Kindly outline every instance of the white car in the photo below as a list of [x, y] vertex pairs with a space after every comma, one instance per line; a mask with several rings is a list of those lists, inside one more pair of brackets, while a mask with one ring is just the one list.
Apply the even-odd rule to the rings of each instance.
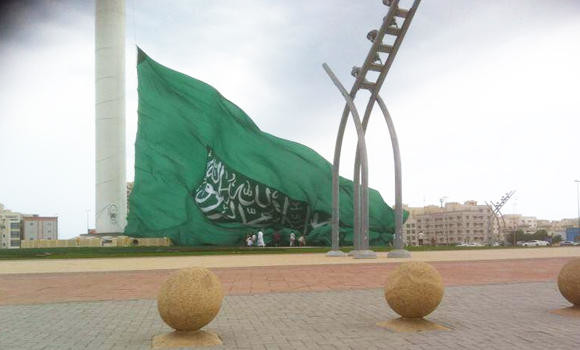
[[540, 240], [531, 240], [533, 241], [528, 241], [523, 243], [522, 246], [526, 247], [530, 247], [535, 246], [535, 247], [542, 246], [548, 246], [549, 244], [549, 242]]
[[482, 247], [483, 245], [479, 243], [459, 243], [461, 244], [457, 244], [456, 247]]

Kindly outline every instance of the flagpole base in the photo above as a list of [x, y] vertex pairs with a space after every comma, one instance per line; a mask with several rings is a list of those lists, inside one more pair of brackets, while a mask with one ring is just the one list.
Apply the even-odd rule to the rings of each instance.
[[354, 259], [375, 259], [377, 258], [377, 254], [374, 251], [370, 250], [358, 250], [352, 255]]
[[359, 254], [357, 253], [361, 250], [356, 250], [354, 249], [350, 251], [346, 254], [349, 256], [353, 256], [357, 254]]
[[387, 258], [404, 258], [406, 259], [411, 258], [410, 252], [405, 249], [393, 249], [395, 250], [391, 250], [387, 255]]
[[331, 250], [325, 255], [328, 257], [343, 257], [347, 255], [343, 252], [339, 250]]

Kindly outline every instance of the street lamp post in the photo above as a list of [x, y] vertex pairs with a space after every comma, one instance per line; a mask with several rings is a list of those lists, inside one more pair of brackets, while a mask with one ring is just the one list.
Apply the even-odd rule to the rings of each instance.
[[578, 214], [578, 226], [580, 229], [580, 180], [574, 180], [577, 186], [577, 196]]
[[440, 199], [440, 205], [442, 213], [442, 224], [441, 226], [443, 230], [443, 235], [446, 240], [446, 244], [447, 246], [449, 245], [449, 241], [448, 234], [446, 226], [446, 212], [443, 206], [444, 201], [448, 198], [445, 196], [441, 198]]
[[86, 232], [88, 235], [89, 231], [89, 217], [90, 209], [86, 209], [86, 216], [87, 230]]

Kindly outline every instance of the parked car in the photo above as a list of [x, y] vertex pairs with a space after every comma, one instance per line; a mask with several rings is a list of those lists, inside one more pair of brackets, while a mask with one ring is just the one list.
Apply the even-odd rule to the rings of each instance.
[[455, 246], [457, 247], [480, 247], [484, 246], [480, 243], [467, 243], [463, 242], [465, 243], [460, 243]]
[[571, 241], [562, 241], [561, 243], [560, 241], [560, 246], [573, 246], [580, 245], [579, 243]]
[[534, 246], [538, 247], [539, 246], [549, 246], [549, 242], [545, 241], [537, 240], [531, 240], [533, 241], [529, 241], [522, 243], [522, 246], [526, 247], [530, 247]]

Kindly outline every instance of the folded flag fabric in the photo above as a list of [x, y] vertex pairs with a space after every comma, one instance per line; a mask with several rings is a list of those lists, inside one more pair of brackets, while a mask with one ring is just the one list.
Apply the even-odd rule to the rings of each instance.
[[[304, 145], [276, 137], [260, 130], [241, 109], [221, 95], [217, 90], [205, 83], [165, 67], [148, 57], [142, 50], [138, 49], [138, 129], [135, 147], [135, 181], [129, 200], [128, 223], [124, 233], [136, 237], [169, 237], [176, 245], [217, 245], [230, 246], [243, 244], [247, 234], [262, 230], [266, 244], [271, 241], [273, 232], [281, 232], [282, 244], [288, 241], [289, 233], [306, 234], [308, 245], [331, 245], [330, 229], [332, 165], [317, 153]], [[391, 240], [394, 229], [394, 213], [376, 190], [369, 190], [370, 244], [383, 244]], [[340, 178], [341, 244], [352, 244], [353, 208], [352, 181]]]

